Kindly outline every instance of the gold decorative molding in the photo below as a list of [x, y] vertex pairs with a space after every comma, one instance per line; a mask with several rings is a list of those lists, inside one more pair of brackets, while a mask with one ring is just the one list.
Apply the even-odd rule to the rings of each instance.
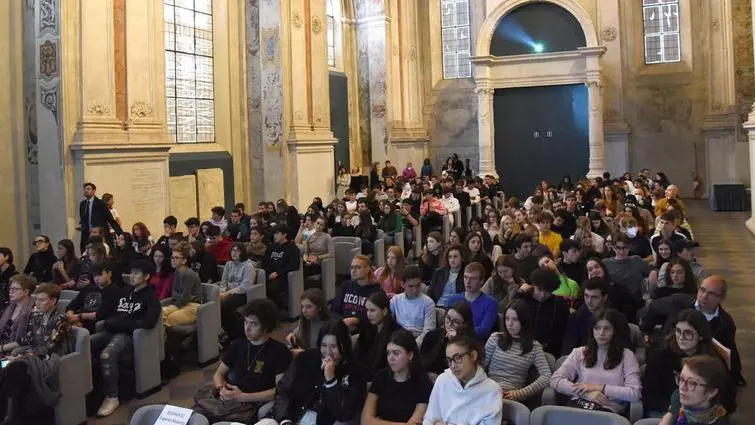
[[604, 27], [603, 27], [601, 31], [601, 38], [603, 41], [610, 42], [614, 41], [617, 37], [618, 33], [617, 29], [613, 26], [609, 25]]
[[301, 30], [303, 23], [302, 18], [298, 10], [294, 10], [292, 13], [291, 22], [293, 27], [298, 30]]
[[144, 102], [136, 102], [130, 106], [130, 115], [131, 119], [136, 120], [148, 117], [153, 115], [153, 110], [152, 106]]
[[315, 35], [319, 35], [322, 30], [322, 22], [319, 16], [313, 16], [311, 21], [312, 31]]
[[103, 115], [110, 114], [111, 110], [110, 106], [102, 103], [98, 101], [90, 101], [87, 105], [87, 113], [91, 115]]

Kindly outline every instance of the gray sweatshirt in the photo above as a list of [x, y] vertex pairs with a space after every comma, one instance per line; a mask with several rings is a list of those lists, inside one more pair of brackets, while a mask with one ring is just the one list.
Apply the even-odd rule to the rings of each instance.
[[199, 277], [195, 272], [188, 268], [174, 270], [173, 278], [173, 284], [171, 297], [173, 305], [181, 308], [192, 302], [200, 304], [204, 302], [204, 294]]
[[226, 263], [223, 270], [223, 275], [219, 284], [221, 290], [231, 294], [243, 294], [250, 290], [254, 282], [256, 272], [252, 262], [248, 260], [241, 262], [231, 260]]

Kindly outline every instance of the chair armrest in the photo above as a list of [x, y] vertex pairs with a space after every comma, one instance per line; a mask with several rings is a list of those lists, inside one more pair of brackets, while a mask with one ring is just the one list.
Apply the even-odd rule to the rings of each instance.
[[246, 293], [247, 303], [255, 299], [264, 299], [267, 297], [266, 292], [266, 287], [265, 282], [259, 283], [253, 285]]
[[543, 390], [541, 397], [541, 406], [556, 405], [556, 394], [554, 389], [550, 387], [548, 387]]
[[200, 364], [206, 363], [219, 355], [218, 338], [221, 329], [220, 320], [220, 304], [216, 301], [209, 301], [200, 305], [197, 310], [197, 320], [196, 324], [197, 334], [197, 345], [198, 359]]
[[104, 320], [100, 320], [95, 323], [95, 333], [99, 333], [105, 331], [105, 322]]
[[168, 297], [159, 301], [162, 306], [167, 306], [172, 304], [173, 302], [172, 297]]
[[635, 423], [640, 420], [644, 418], [644, 408], [643, 404], [641, 400], [630, 403], [629, 412], [629, 417], [630, 423], [634, 424]]
[[322, 288], [326, 302], [332, 300], [336, 297], [336, 279], [335, 258], [327, 258], [321, 260], [321, 266]]
[[269, 401], [261, 406], [258, 410], [257, 412], [257, 416], [258, 420], [261, 420], [267, 417], [270, 412], [272, 412], [274, 406], [274, 402], [273, 401]]
[[140, 394], [145, 393], [161, 384], [160, 371], [160, 363], [164, 357], [164, 352], [162, 349], [162, 324], [158, 323], [153, 329], [136, 329], [133, 333], [133, 360], [136, 392]]
[[374, 250], [374, 263], [376, 267], [381, 267], [385, 266], [385, 240], [381, 238], [377, 238], [373, 244]]
[[84, 385], [82, 389], [82, 377], [88, 374], [91, 378], [92, 370], [88, 369], [83, 355], [78, 352], [73, 352], [61, 357], [58, 366], [59, 391], [63, 395], [72, 394], [83, 391], [86, 393], [92, 390], [92, 387]]
[[299, 305], [301, 296], [304, 291], [304, 287], [303, 266], [300, 266], [298, 270], [288, 273], [288, 296], [287, 298], [288, 314], [291, 319], [297, 318], [300, 314], [300, 307]]

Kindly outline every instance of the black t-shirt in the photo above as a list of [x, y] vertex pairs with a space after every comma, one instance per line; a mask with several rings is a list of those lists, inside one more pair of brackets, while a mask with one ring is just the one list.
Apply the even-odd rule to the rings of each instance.
[[292, 360], [292, 354], [284, 344], [270, 338], [266, 343], [259, 345], [254, 345], [247, 340], [240, 340], [233, 343], [223, 357], [222, 361], [230, 370], [227, 378], [228, 382], [239, 387], [242, 392], [249, 393], [264, 391], [275, 387], [276, 383], [275, 379], [276, 375], [283, 373], [287, 370]]
[[384, 421], [397, 422], [407, 422], [414, 412], [417, 404], [427, 404], [432, 390], [432, 384], [427, 374], [422, 372], [419, 376], [412, 376], [406, 382], [398, 382], [393, 379], [390, 368], [384, 368], [377, 372], [373, 377], [369, 392], [378, 396], [376, 407], [376, 416]]

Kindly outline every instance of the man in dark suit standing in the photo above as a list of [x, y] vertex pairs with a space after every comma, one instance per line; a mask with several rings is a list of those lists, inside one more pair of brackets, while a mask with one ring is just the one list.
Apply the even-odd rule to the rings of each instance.
[[[87, 182], [83, 186], [85, 199], [80, 202], [79, 209], [81, 235], [80, 248], [82, 254], [84, 251], [92, 228], [97, 227], [101, 227], [107, 229], [108, 224], [113, 228], [116, 234], [120, 235], [122, 230], [113, 217], [106, 203], [96, 197], [96, 186], [92, 183]], [[105, 232], [107, 237], [109, 237], [109, 232]], [[113, 241], [108, 241], [111, 245]]]

